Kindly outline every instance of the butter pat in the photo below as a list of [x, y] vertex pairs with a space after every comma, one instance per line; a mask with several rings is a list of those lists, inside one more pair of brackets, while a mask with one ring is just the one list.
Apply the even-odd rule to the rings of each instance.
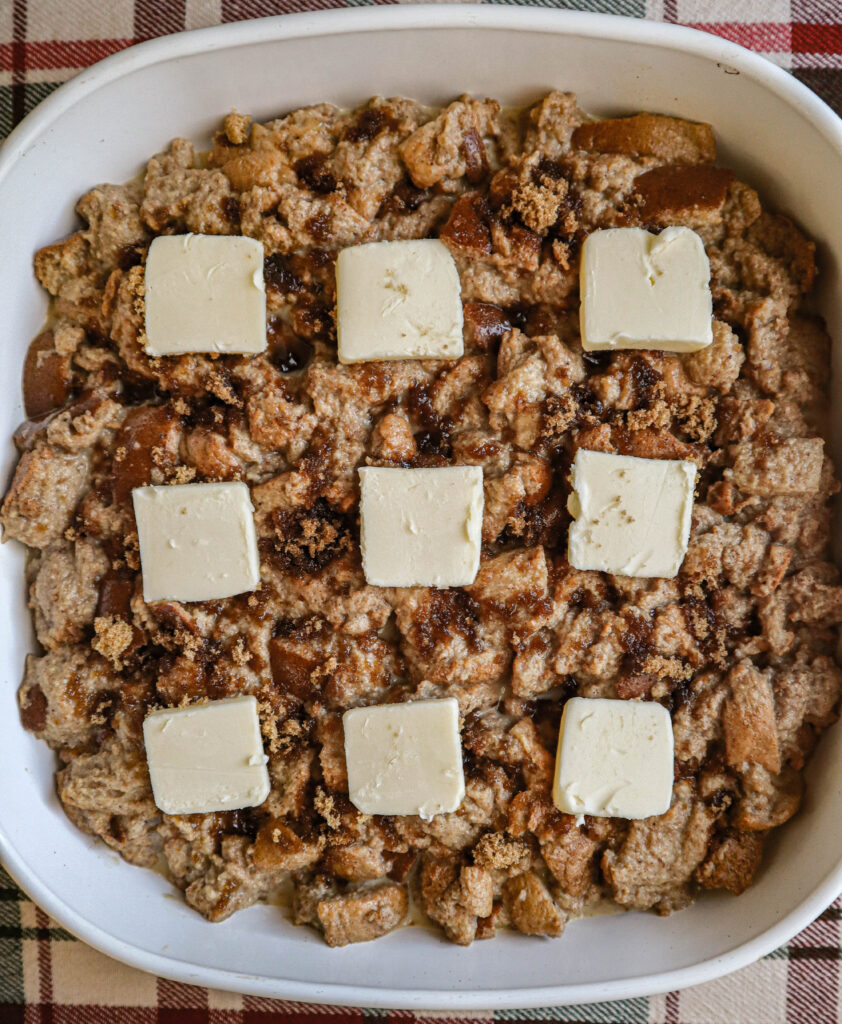
[[465, 794], [457, 699], [450, 698], [350, 709], [343, 716], [350, 800], [357, 809], [367, 814], [394, 815], [419, 815], [427, 820], [437, 814], [453, 812], [460, 806]]
[[336, 265], [338, 358], [341, 363], [421, 358], [455, 359], [463, 355], [463, 315], [459, 274], [447, 246], [435, 239], [370, 243], [344, 249], [339, 254]]
[[133, 489], [132, 496], [138, 531], [144, 601], [151, 602], [161, 600], [193, 601], [216, 600], [253, 590], [259, 582], [260, 570], [252, 503], [247, 485], [240, 482], [226, 482], [144, 487]]
[[155, 805], [166, 814], [188, 814], [230, 810], [260, 805], [267, 797], [271, 788], [260, 731], [256, 699], [252, 696], [243, 696], [196, 705], [152, 711], [143, 722], [144, 743]]
[[573, 517], [568, 534], [568, 561], [575, 569], [604, 571], [616, 575], [643, 578], [656, 577], [671, 578], [677, 575], [687, 550], [691, 523], [696, 472], [696, 465], [690, 461], [645, 459], [578, 449], [573, 465], [573, 491], [568, 500], [568, 509]]
[[410, 469], [367, 467], [359, 470], [361, 492], [360, 515], [363, 570], [368, 584], [393, 587], [426, 586], [444, 588], [468, 585], [474, 581], [479, 567], [484, 499], [482, 467], [460, 466], [454, 467]]
[[621, 228], [598, 231], [588, 236], [583, 245], [580, 275], [580, 321], [582, 345], [585, 350], [620, 349], [656, 349], [677, 352], [692, 352], [712, 343], [712, 306], [709, 263], [701, 238], [686, 227], [668, 227], [656, 236], [640, 228]]
[[664, 707], [654, 702], [577, 698], [567, 700], [562, 715], [556, 761], [553, 796], [556, 807], [567, 814], [637, 819], [665, 813], [670, 807], [673, 779], [673, 735], [670, 715]]
[[188, 234], [156, 237], [150, 245], [145, 269], [145, 352], [154, 357], [196, 352], [221, 353], [260, 353], [266, 348], [266, 301], [263, 274], [263, 247], [259, 241], [248, 237]]

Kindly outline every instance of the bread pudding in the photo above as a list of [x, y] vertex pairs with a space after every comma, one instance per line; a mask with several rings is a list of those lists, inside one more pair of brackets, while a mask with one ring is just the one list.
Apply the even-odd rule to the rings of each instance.
[[[568, 93], [554, 92], [522, 112], [465, 96], [441, 110], [380, 97], [351, 112], [321, 103], [260, 124], [230, 113], [206, 154], [179, 138], [129, 185], [98, 185], [77, 203], [85, 227], [35, 255], [35, 272], [52, 299], [48, 325], [30, 346], [24, 370], [25, 421], [14, 438], [22, 455], [1, 512], [5, 535], [27, 544], [30, 597], [41, 654], [29, 656], [20, 693], [22, 723], [57, 751], [57, 792], [70, 819], [136, 865], [163, 866], [190, 905], [214, 922], [291, 886], [293, 920], [318, 928], [331, 946], [377, 938], [405, 921], [410, 899], [456, 944], [492, 937], [500, 927], [551, 937], [599, 903], [669, 914], [709, 888], [743, 892], [759, 867], [767, 834], [798, 811], [803, 769], [821, 731], [835, 720], [842, 678], [835, 656], [842, 592], [829, 552], [830, 498], [838, 488], [826, 444], [830, 344], [821, 321], [806, 310], [815, 274], [814, 247], [787, 216], [764, 209], [756, 192], [717, 164], [713, 131], [707, 125], [649, 114], [594, 122]], [[712, 341], [682, 355], [655, 347], [586, 350], [579, 331], [582, 246], [596, 231], [689, 228], [701, 239], [710, 268]], [[439, 238], [459, 270], [464, 355], [341, 363], [337, 351], [336, 256], [365, 244]], [[366, 581], [360, 542], [360, 468], [408, 470], [480, 467], [483, 499], [478, 573], [464, 586], [379, 586]], [[149, 355], [146, 343], [147, 259], [153, 238], [186, 234], [253, 238], [263, 245], [267, 347], [257, 354]], [[578, 451], [693, 464], [696, 484], [685, 554], [673, 578], [573, 568], [568, 557], [573, 469]], [[145, 600], [133, 493], [141, 488], [227, 482], [247, 485], [254, 513], [260, 582], [248, 592], [215, 600]], [[555, 750], [565, 705], [575, 698], [658, 703], [671, 717], [674, 774], [669, 809], [647, 817], [566, 813], [553, 798]], [[464, 792], [456, 810], [429, 815], [363, 813], [351, 799], [342, 715], [359, 708], [444, 700], [458, 701]], [[270, 788], [261, 804], [225, 811], [167, 814], [153, 799], [143, 732], [149, 715], [243, 697], [255, 698]]]

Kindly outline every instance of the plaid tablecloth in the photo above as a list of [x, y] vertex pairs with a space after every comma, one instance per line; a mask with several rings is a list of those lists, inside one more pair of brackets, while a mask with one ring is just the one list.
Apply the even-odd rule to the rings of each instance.
[[[300, 1020], [315, 1024], [328, 1018], [355, 1024], [365, 1019], [449, 1020], [447, 1015], [314, 1006], [241, 996], [183, 985], [157, 978], [112, 961], [76, 940], [25, 897], [0, 868], [0, 1024], [264, 1024]], [[46, 95], [80, 69], [140, 40], [173, 32], [260, 16], [393, 0], [0, 0], [0, 139]], [[840, 976], [842, 900], [836, 903], [788, 945], [730, 977], [688, 990], [608, 1004], [465, 1015], [478, 1020], [556, 1021], [604, 1024], [837, 1024], [842, 1018]], [[715, 33], [757, 51], [792, 72], [842, 114], [842, 1], [828, 0], [535, 0], [537, 5], [609, 13], [681, 23]]]

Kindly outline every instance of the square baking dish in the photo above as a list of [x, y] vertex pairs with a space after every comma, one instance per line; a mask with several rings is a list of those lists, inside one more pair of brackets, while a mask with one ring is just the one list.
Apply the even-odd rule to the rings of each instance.
[[[615, 17], [532, 9], [441, 5], [353, 9], [232, 24], [144, 43], [88, 69], [43, 103], [10, 137], [0, 156], [0, 366], [7, 388], [0, 415], [5, 479], [16, 460], [10, 436], [24, 416], [19, 385], [25, 348], [44, 322], [47, 302], [30, 269], [34, 251], [75, 227], [75, 199], [98, 181], [127, 181], [177, 134], [205, 146], [220, 117], [234, 107], [263, 120], [304, 104], [325, 100], [352, 106], [379, 92], [440, 104], [463, 92], [493, 96], [510, 105], [529, 103], [554, 87], [574, 90], [585, 110], [601, 116], [650, 110], [713, 123], [723, 162], [760, 190], [771, 204], [793, 214], [817, 241], [821, 280], [817, 302], [833, 337], [842, 340], [842, 122], [812, 93], [773, 65], [728, 42], [687, 29]], [[771, 845], [756, 885], [739, 898], [712, 895], [666, 920], [637, 912], [575, 921], [557, 942], [508, 933], [463, 950], [423, 927], [406, 927], [377, 942], [331, 951], [312, 931], [291, 925], [277, 906], [257, 906], [214, 926], [186, 906], [161, 875], [133, 868], [69, 824], [53, 791], [54, 755], [19, 725], [16, 697], [25, 654], [34, 647], [24, 585], [24, 548], [9, 543], [0, 549], [0, 593], [4, 610], [0, 666], [0, 858], [28, 893], [62, 924], [96, 948], [140, 968], [189, 983], [310, 1002], [442, 1010], [497, 1009], [625, 998], [701, 983], [747, 964], [790, 938], [827, 906], [842, 888], [842, 726], [828, 731], [811, 766], [804, 808]], [[839, 452], [839, 412], [835, 412], [835, 451]]]

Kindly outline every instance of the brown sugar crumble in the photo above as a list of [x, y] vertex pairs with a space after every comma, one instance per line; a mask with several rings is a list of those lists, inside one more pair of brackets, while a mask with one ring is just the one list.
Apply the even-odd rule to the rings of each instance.
[[[704, 889], [745, 890], [760, 863], [767, 834], [799, 810], [802, 772], [821, 732], [835, 720], [842, 680], [835, 658], [842, 592], [829, 552], [829, 499], [839, 488], [826, 452], [830, 339], [804, 303], [815, 274], [814, 246], [786, 216], [764, 209], [755, 190], [718, 166], [711, 126], [651, 114], [594, 122], [568, 93], [553, 92], [522, 112], [466, 96], [437, 111], [405, 99], [375, 99], [351, 112], [320, 103], [263, 124], [229, 113], [205, 157], [182, 138], [149, 160], [142, 182], [96, 186], [76, 206], [86, 227], [36, 254], [35, 273], [52, 298], [52, 324], [32, 343], [23, 381], [28, 420], [15, 435], [21, 457], [1, 513], [6, 535], [30, 546], [30, 600], [41, 652], [28, 658], [19, 697], [22, 723], [58, 752], [57, 790], [70, 820], [140, 866], [164, 861], [189, 904], [215, 922], [291, 883], [294, 921], [319, 929], [331, 946], [377, 938], [404, 920], [410, 896], [456, 944], [491, 938], [499, 927], [551, 937], [600, 900], [663, 913], [682, 908]], [[579, 253], [586, 234], [605, 227], [686, 225], [701, 236], [710, 262], [715, 321], [713, 344], [686, 357], [658, 351], [583, 352], [579, 336]], [[465, 312], [465, 353], [461, 359], [339, 365], [336, 354], [334, 265], [338, 250], [359, 242], [440, 237], [457, 261]], [[578, 447], [650, 458], [691, 459], [700, 468], [689, 549], [676, 579], [633, 579], [571, 569], [566, 559], [570, 467]], [[366, 585], [360, 561], [357, 467], [481, 465], [485, 492], [481, 572], [471, 587], [385, 589]], [[144, 352], [144, 263], [153, 236], [187, 232], [248, 235], [265, 246], [269, 345], [262, 355], [149, 357]], [[203, 603], [143, 602], [131, 491], [138, 485], [239, 480], [250, 486], [261, 555], [261, 586], [249, 595]], [[572, 695], [660, 701], [673, 715], [675, 780], [669, 812], [640, 821], [562, 815], [551, 802], [554, 753], [563, 703]], [[462, 716], [466, 797], [458, 811], [433, 818], [366, 816], [349, 803], [341, 715], [349, 707], [417, 698], [456, 697]], [[255, 695], [269, 761], [271, 794], [259, 808], [179, 817], [160, 813], [152, 800], [141, 735], [147, 710], [237, 694]]]
[[123, 619], [111, 615], [98, 617], [93, 621], [95, 637], [91, 642], [93, 650], [109, 660], [115, 669], [122, 668], [122, 655], [132, 643], [134, 636], [134, 631], [132, 625]]

